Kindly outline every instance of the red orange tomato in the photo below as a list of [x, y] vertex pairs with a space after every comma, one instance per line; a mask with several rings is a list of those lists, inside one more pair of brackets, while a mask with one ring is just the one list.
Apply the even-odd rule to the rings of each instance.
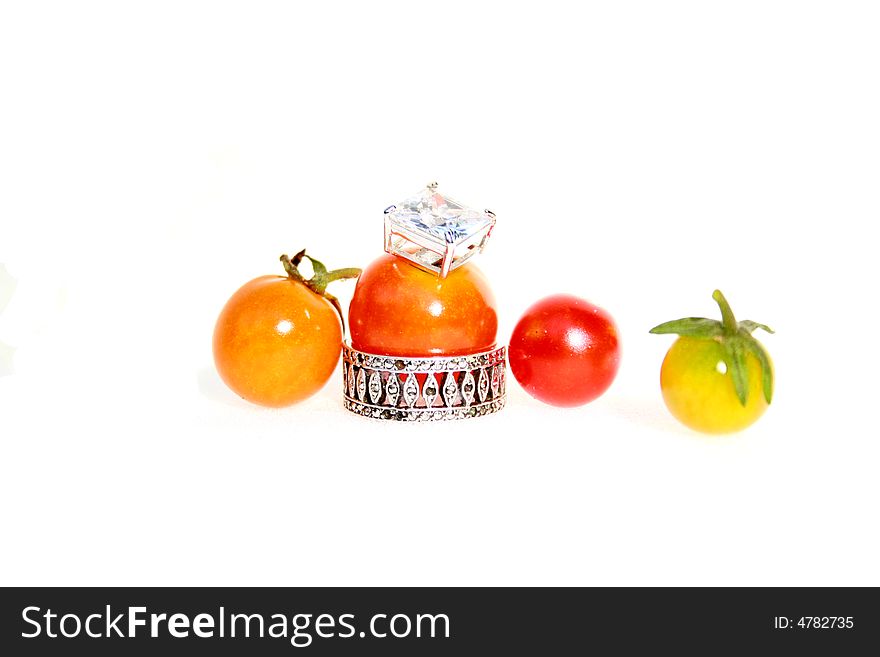
[[360, 277], [349, 308], [349, 327], [353, 348], [365, 352], [386, 355], [429, 356], [461, 355], [490, 350], [495, 346], [498, 322], [494, 297], [484, 276], [474, 265], [468, 263], [452, 271], [444, 278], [418, 268], [401, 258], [393, 255], [384, 255], [368, 266]]

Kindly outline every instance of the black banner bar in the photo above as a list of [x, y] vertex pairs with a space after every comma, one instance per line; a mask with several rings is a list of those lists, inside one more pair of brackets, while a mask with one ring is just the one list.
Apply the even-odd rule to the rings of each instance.
[[599, 654], [641, 654], [646, 644], [677, 654], [713, 654], [719, 650], [741, 650], [745, 654], [859, 654], [880, 648], [880, 602], [876, 589], [864, 588], [562, 588], [267, 588], [13, 588], [0, 591], [0, 655], [111, 655], [156, 654], [338, 655], [557, 654], [603, 649]]

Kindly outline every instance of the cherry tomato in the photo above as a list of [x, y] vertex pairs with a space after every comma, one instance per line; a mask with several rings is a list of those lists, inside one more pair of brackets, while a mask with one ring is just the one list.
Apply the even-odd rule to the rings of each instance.
[[723, 321], [700, 318], [685, 318], [662, 324], [652, 329], [652, 333], [672, 333], [681, 335], [668, 350], [661, 367], [660, 383], [664, 402], [674, 417], [687, 426], [698, 431], [715, 434], [739, 431], [749, 426], [762, 416], [770, 404], [773, 390], [773, 365], [768, 353], [751, 334], [757, 327], [772, 333], [767, 326], [749, 321], [737, 322], [725, 298], [718, 290], [712, 295], [721, 308]]
[[286, 406], [304, 400], [319, 390], [333, 374], [341, 353], [342, 329], [335, 298], [325, 292], [328, 281], [354, 276], [358, 270], [342, 270], [327, 272], [320, 263], [312, 260], [316, 276], [307, 281], [298, 273], [297, 266], [306, 253], [302, 252], [292, 260], [282, 257], [289, 276], [261, 276], [243, 285], [227, 302], [219, 315], [213, 335], [213, 352], [216, 369], [223, 380], [232, 390], [248, 401], [270, 407]]
[[490, 350], [495, 346], [498, 322], [494, 297], [483, 274], [471, 263], [460, 266], [441, 279], [437, 275], [417, 268], [404, 259], [393, 255], [384, 255], [368, 266], [359, 278], [349, 309], [349, 321], [352, 347], [360, 351], [384, 355], [424, 356], [460, 355]]
[[526, 391], [539, 400], [552, 405], [567, 407], [583, 405], [599, 397], [613, 382], [619, 367], [620, 353], [618, 330], [612, 318], [607, 312], [583, 299], [574, 296], [559, 294], [542, 299], [528, 309], [514, 328], [509, 346], [509, 361], [514, 376]]

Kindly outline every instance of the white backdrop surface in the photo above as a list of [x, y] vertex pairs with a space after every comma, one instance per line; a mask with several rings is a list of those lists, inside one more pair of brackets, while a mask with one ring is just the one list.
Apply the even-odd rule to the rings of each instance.
[[[880, 11], [870, 2], [611, 3], [380, 2], [2, 3], [0, 16], [0, 584], [461, 585], [879, 585], [876, 228], [880, 209]], [[305, 247], [332, 267], [365, 264], [382, 252], [382, 209], [436, 178], [453, 198], [497, 212], [498, 226], [480, 263], [498, 298], [503, 343], [523, 309], [545, 294], [569, 291], [607, 308], [620, 324], [624, 353], [617, 381], [601, 399], [580, 409], [554, 409], [529, 398], [510, 377], [510, 405], [497, 416], [457, 423], [402, 425], [369, 422], [343, 411], [338, 377], [310, 401], [281, 411], [252, 407], [227, 390], [214, 373], [209, 341], [216, 315], [237, 286], [263, 273], [281, 273], [277, 255]], [[775, 358], [777, 394], [765, 418], [744, 433], [718, 438], [690, 433], [667, 414], [659, 392], [659, 366], [672, 337], [647, 335], [651, 325], [685, 315], [717, 316], [711, 293], [722, 288], [738, 316], [773, 325], [777, 335], [760, 337]], [[353, 284], [336, 289], [347, 300]]]

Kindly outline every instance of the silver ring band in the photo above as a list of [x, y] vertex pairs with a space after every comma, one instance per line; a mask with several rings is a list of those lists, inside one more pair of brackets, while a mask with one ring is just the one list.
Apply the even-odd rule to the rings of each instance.
[[345, 408], [360, 415], [377, 419], [404, 421], [429, 421], [477, 417], [499, 411], [506, 403], [506, 348], [502, 347], [489, 351], [469, 355], [426, 358], [415, 358], [370, 354], [356, 350], [346, 343], [343, 347], [343, 379]]

